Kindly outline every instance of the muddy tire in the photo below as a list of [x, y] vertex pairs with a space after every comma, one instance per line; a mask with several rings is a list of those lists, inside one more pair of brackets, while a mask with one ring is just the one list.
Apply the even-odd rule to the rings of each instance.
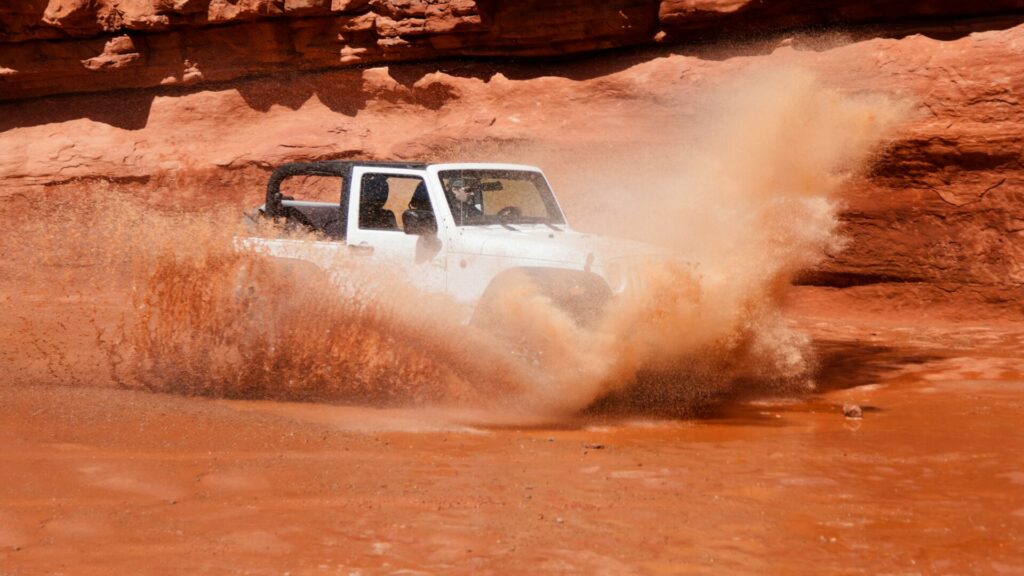
[[566, 313], [578, 326], [591, 327], [598, 321], [612, 298], [612, 293], [606, 282], [598, 275], [582, 271], [539, 268], [524, 268], [503, 273], [494, 280], [485, 292], [474, 314], [473, 324], [481, 327], [506, 325], [507, 306], [502, 305], [507, 299], [536, 294], [543, 295], [557, 308]]

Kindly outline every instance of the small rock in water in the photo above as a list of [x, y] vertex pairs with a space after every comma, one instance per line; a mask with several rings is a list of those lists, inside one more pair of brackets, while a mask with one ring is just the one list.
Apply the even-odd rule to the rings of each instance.
[[851, 419], [861, 419], [863, 415], [863, 411], [861, 406], [854, 404], [844, 404], [843, 408], [843, 412], [845, 417]]

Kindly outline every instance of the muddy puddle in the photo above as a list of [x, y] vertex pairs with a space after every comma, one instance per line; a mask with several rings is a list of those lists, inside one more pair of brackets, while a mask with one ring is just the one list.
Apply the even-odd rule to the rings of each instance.
[[[819, 393], [727, 399], [685, 419], [604, 409], [553, 424], [504, 422], [488, 411], [198, 398], [98, 387], [28, 385], [0, 387], [0, 562], [6, 574], [107, 573], [113, 570], [265, 574], [484, 573], [532, 572], [581, 573], [808, 573], [889, 574], [1020, 573], [1024, 568], [1024, 436], [1019, 425], [1024, 402], [1023, 333], [1009, 325], [933, 325], [889, 319], [887, 326], [840, 321], [823, 325], [804, 308], [799, 319], [820, 346]], [[844, 418], [843, 407], [861, 406], [862, 418]]]
[[[58, 259], [29, 268], [6, 265], [0, 350], [4, 372], [0, 395], [0, 574], [107, 574], [114, 571], [282, 574], [537, 573], [629, 574], [833, 572], [855, 574], [1019, 573], [1024, 567], [1024, 436], [1019, 425], [1024, 401], [1024, 331], [995, 312], [970, 311], [974, 320], [934, 318], [925, 310], [890, 313], [894, 299], [857, 300], [843, 290], [792, 288], [778, 310], [792, 334], [802, 334], [813, 389], [772, 386], [772, 363], [742, 363], [744, 383], [697, 402], [664, 402], [664, 387], [618, 396], [555, 417], [526, 402], [479, 402], [479, 391], [516, 390], [515, 385], [459, 388], [430, 359], [451, 348], [413, 346], [398, 370], [382, 362], [357, 365], [345, 388], [318, 388], [332, 373], [302, 379], [318, 358], [277, 353], [244, 331], [266, 325], [230, 306], [220, 313], [209, 304], [232, 294], [233, 274], [198, 275], [239, 262], [228, 254], [152, 242], [141, 258], [111, 258], [125, 253], [98, 250], [87, 235], [55, 242], [43, 253]], [[365, 356], [390, 342], [422, 342], [426, 335], [386, 322], [387, 316], [359, 315], [376, 339], [340, 342]], [[232, 357], [204, 354], [226, 340], [244, 354], [275, 360], [248, 372], [232, 372]], [[318, 354], [331, 354], [293, 324], [273, 321], [275, 329]], [[133, 336], [152, 363], [112, 364]], [[429, 395], [380, 396], [395, 384], [427, 382]], [[308, 309], [335, 318], [353, 311], [307, 302]], [[685, 390], [695, 372], [685, 371], [670, 385]], [[845, 405], [860, 406], [862, 418], [844, 418]], [[59, 258], [71, 245], [79, 267]], [[291, 385], [282, 396], [259, 386]], [[763, 367], [770, 377], [750, 380]]]

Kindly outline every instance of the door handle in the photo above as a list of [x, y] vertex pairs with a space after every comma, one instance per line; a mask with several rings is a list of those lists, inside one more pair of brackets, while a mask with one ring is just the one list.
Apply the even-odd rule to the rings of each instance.
[[357, 245], [349, 244], [348, 246], [349, 252], [358, 255], [371, 255], [374, 251], [374, 247], [365, 242], [362, 242]]

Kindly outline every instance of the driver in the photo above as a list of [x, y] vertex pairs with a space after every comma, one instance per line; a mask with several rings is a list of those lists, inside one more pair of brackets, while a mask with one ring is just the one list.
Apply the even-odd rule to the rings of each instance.
[[450, 190], [454, 201], [452, 207], [456, 217], [460, 223], [465, 221], [481, 217], [484, 215], [483, 211], [480, 205], [479, 191], [475, 190], [467, 180], [460, 178], [455, 178], [450, 185]]

